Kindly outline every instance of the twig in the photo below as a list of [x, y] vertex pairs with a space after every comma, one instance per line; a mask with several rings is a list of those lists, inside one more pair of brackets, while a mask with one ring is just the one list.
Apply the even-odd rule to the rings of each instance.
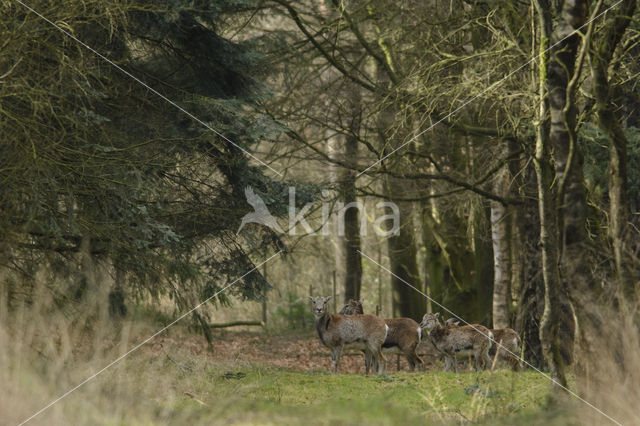
[[206, 406], [208, 406], [209, 405], [194, 396], [192, 393], [188, 392], [184, 392], [184, 396], [185, 395], [189, 397], [201, 405]]
[[162, 344], [160, 344], [160, 346], [166, 355], [168, 359], [178, 367], [182, 372], [186, 374], [188, 370], [190, 373], [192, 370], [190, 367], [186, 366], [184, 367], [179, 364], [181, 363], [179, 363], [172, 358], [171, 357]]

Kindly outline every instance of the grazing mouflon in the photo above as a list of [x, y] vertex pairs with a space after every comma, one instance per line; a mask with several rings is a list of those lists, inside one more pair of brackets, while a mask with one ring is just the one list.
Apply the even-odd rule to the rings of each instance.
[[471, 354], [474, 356], [475, 369], [478, 371], [485, 368], [491, 368], [491, 361], [488, 354], [493, 334], [484, 326], [477, 324], [467, 325], [460, 327], [443, 327], [438, 318], [439, 314], [426, 313], [420, 324], [420, 328], [427, 330], [427, 337], [438, 351], [445, 356], [445, 372], [453, 367], [454, 373], [457, 369], [456, 356], [460, 355]]
[[[499, 358], [507, 362], [511, 367], [513, 371], [518, 371], [522, 368], [520, 359], [521, 345], [521, 341], [520, 337], [516, 331], [510, 328], [505, 328], [501, 329], [489, 329], [493, 334], [493, 339], [492, 344], [489, 350], [489, 355], [495, 364], [496, 359]], [[445, 323], [445, 327], [457, 327], [460, 322], [453, 318], [449, 318]]]
[[377, 316], [364, 314], [346, 315], [333, 315], [328, 313], [328, 302], [332, 297], [315, 296], [310, 298], [312, 302], [316, 328], [321, 342], [330, 349], [333, 363], [333, 371], [337, 372], [339, 360], [343, 349], [359, 349], [365, 351], [366, 371], [367, 375], [373, 361], [373, 366], [377, 367], [377, 373], [382, 374], [386, 366], [386, 361], [382, 352], [382, 346], [388, 333], [388, 328], [383, 320]]

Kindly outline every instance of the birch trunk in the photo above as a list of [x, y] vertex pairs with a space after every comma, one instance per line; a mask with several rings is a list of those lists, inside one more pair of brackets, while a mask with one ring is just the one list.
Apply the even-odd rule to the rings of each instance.
[[[558, 266], [560, 249], [558, 236], [560, 232], [557, 214], [554, 203], [553, 171], [550, 157], [551, 145], [549, 112], [550, 108], [548, 95], [551, 88], [548, 79], [549, 55], [547, 51], [550, 44], [552, 27], [551, 6], [548, 0], [536, 0], [536, 6], [538, 11], [540, 24], [539, 67], [540, 76], [539, 89], [538, 121], [534, 162], [537, 178], [542, 270], [544, 285], [544, 308], [540, 330], [540, 337], [543, 355], [548, 364], [555, 388], [559, 385], [566, 386], [566, 363], [562, 353], [562, 343], [560, 339], [559, 326], [561, 320], [562, 298], [560, 273]], [[564, 92], [560, 86], [561, 94], [553, 93], [555, 97], [564, 99]], [[556, 132], [558, 127], [556, 122]]]
[[509, 310], [511, 295], [510, 285], [511, 275], [511, 269], [509, 239], [509, 220], [507, 216], [507, 208], [499, 202], [491, 202], [491, 217], [494, 271], [493, 302], [493, 328], [505, 328], [510, 326], [509, 319]]

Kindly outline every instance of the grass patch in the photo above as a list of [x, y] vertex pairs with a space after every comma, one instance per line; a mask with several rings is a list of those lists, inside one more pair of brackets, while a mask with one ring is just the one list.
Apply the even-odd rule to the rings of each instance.
[[137, 369], [138, 360], [132, 362], [109, 380], [114, 387], [107, 393], [115, 396], [123, 385], [120, 379], [136, 384], [146, 391], [136, 394], [120, 390], [120, 397], [143, 400], [132, 417], [125, 410], [114, 421], [118, 422], [146, 424], [161, 423], [188, 424], [406, 424], [480, 422], [499, 420], [510, 424], [509, 419], [535, 418], [542, 410], [549, 391], [548, 381], [537, 373], [528, 371], [517, 374], [507, 371], [459, 374], [439, 372], [413, 373], [400, 373], [382, 376], [366, 376], [354, 374], [331, 374], [323, 372], [296, 372], [268, 366], [224, 363], [209, 363], [180, 367], [165, 362], [156, 372], [161, 386], [151, 386], [149, 373]]
[[295, 423], [302, 421], [316, 424], [333, 423], [354, 424], [358, 423], [379, 424], [422, 424], [426, 421], [439, 422], [477, 421], [493, 417], [507, 418], [513, 415], [528, 415], [537, 413], [543, 407], [549, 388], [547, 380], [534, 372], [525, 372], [518, 374], [503, 370], [494, 373], [464, 374], [433, 372], [415, 374], [404, 373], [382, 376], [366, 376], [351, 374], [334, 375], [320, 372], [302, 373], [272, 368], [263, 368], [252, 366], [241, 371], [247, 375], [239, 379], [225, 379], [219, 368], [211, 368], [207, 371], [211, 381], [202, 385], [206, 395], [204, 400], [221, 401], [234, 394], [233, 407], [226, 408], [225, 413], [229, 420], [246, 415], [248, 410], [252, 420], [264, 422]]

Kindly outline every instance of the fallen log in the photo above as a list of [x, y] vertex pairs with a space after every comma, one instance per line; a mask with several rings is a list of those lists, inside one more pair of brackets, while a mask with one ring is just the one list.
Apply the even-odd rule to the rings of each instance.
[[262, 321], [246, 321], [240, 320], [238, 321], [234, 321], [223, 323], [219, 323], [209, 324], [210, 329], [211, 328], [223, 328], [239, 326], [260, 326], [264, 328], [266, 324]]

